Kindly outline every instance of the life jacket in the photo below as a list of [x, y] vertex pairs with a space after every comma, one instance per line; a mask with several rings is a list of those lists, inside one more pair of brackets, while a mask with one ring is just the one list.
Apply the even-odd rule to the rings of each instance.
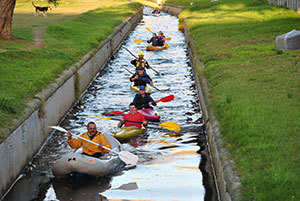
[[139, 60], [141, 59], [137, 60], [136, 65], [137, 69], [139, 67], [143, 67], [144, 69], [146, 61], [143, 59], [141, 61]]

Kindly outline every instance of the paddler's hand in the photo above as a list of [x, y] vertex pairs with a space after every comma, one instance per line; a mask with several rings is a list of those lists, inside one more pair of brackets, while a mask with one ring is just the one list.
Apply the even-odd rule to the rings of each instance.
[[152, 69], [151, 65], [150, 67], [149, 65], [148, 69]]
[[124, 122], [124, 119], [120, 119], [120, 123], [123, 124], [124, 124], [125, 120]]
[[143, 121], [143, 126], [146, 127], [147, 127], [147, 121]]
[[152, 105], [152, 102], [147, 103], [150, 105]]
[[103, 144], [101, 143], [99, 143], [99, 147], [103, 149]]
[[71, 131], [68, 131], [67, 135], [68, 133], [68, 139], [72, 139], [72, 135]]
[[135, 80], [140, 76], [137, 75], [131, 80]]

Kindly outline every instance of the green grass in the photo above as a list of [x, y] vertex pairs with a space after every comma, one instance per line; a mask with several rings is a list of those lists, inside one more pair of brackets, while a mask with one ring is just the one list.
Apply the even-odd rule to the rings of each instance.
[[[300, 30], [300, 17], [295, 11], [268, 5], [265, 1], [237, 0], [222, 0], [215, 2], [204, 0], [181, 1], [177, 0], [168, 0], [167, 3], [186, 5], [179, 18], [186, 17], [196, 49], [205, 65], [205, 75], [207, 76], [211, 93], [212, 102], [210, 106], [214, 108], [215, 114], [220, 123], [222, 137], [236, 164], [237, 170], [242, 182], [243, 187], [242, 192], [243, 200], [255, 200], [259, 201], [268, 200], [300, 200], [300, 136], [300, 51], [277, 51], [275, 41], [277, 36], [295, 29]], [[195, 2], [191, 7], [190, 2]]]
[[[135, 3], [130, 4], [125, 1], [109, 1], [111, 6], [105, 6], [80, 14], [83, 8], [79, 7], [80, 11], [75, 14], [67, 14], [66, 16], [59, 14], [53, 14], [53, 19], [49, 14], [47, 18], [49, 20], [47, 25], [38, 23], [47, 20], [43, 17], [34, 17], [32, 13], [28, 14], [24, 12], [17, 12], [16, 15], [20, 15], [26, 18], [32, 18], [33, 20], [28, 22], [28, 27], [21, 23], [14, 28], [13, 34], [16, 39], [13, 41], [0, 41], [0, 128], [9, 128], [13, 125], [12, 120], [19, 117], [24, 109], [25, 103], [32, 99], [35, 94], [43, 89], [56, 78], [60, 72], [79, 60], [89, 51], [99, 45], [102, 40], [106, 39], [108, 35], [112, 33], [114, 27], [120, 24], [126, 19], [137, 11], [142, 5]], [[45, 30], [43, 36], [45, 44], [38, 48], [30, 48], [33, 42], [33, 35], [32, 30], [35, 28], [41, 28]], [[0, 131], [0, 140], [7, 138], [6, 132]], [[108, 1], [99, 1], [98, 5], [99, 7]], [[74, 12], [77, 10], [73, 7], [70, 11]], [[94, 4], [94, 7], [98, 6]]]

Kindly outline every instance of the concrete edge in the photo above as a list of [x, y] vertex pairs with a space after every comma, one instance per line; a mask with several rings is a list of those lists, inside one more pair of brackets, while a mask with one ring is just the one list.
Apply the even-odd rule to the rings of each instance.
[[212, 168], [216, 177], [217, 190], [219, 194], [219, 199], [223, 201], [235, 201], [240, 200], [241, 196], [240, 197], [241, 184], [239, 176], [237, 174], [233, 160], [231, 160], [230, 154], [225, 147], [225, 143], [222, 141], [218, 122], [215, 118], [213, 113], [213, 109], [206, 106], [212, 101], [209, 98], [210, 94], [207, 80], [205, 76], [204, 65], [201, 61], [196, 52], [194, 46], [192, 38], [191, 40], [189, 29], [186, 22], [186, 19], [184, 19], [184, 31], [188, 45], [189, 49], [189, 53], [192, 63], [193, 70], [197, 87], [198, 93], [199, 98], [202, 110], [205, 124], [205, 128], [208, 136], [209, 145], [208, 145], [210, 157], [213, 163], [212, 162], [213, 167]]
[[[229, 152], [225, 147], [225, 143], [222, 141], [220, 131], [220, 126], [213, 113], [213, 109], [206, 106], [212, 101], [209, 98], [210, 94], [207, 80], [205, 76], [204, 67], [205, 67], [203, 63], [197, 55], [197, 53], [195, 50], [192, 38], [190, 37], [190, 33], [185, 18], [184, 20], [184, 32], [186, 39], [188, 43], [189, 50], [189, 55], [191, 60], [200, 103], [202, 110], [205, 124], [205, 128], [207, 133], [208, 139], [208, 153], [211, 160], [212, 170], [215, 177], [216, 188], [218, 200], [231, 201], [237, 201], [241, 199], [241, 195], [240, 192], [242, 188], [241, 182], [236, 170], [234, 162], [231, 158]], [[168, 12], [178, 16], [182, 9], [182, 7], [169, 4], [163, 4], [163, 11]]]
[[[121, 43], [124, 39], [142, 18], [143, 14], [143, 7], [134, 14], [121, 24], [114, 28], [114, 32], [96, 48], [87, 53], [81, 60], [72, 65], [61, 73], [56, 80], [45, 89], [35, 95], [32, 100], [27, 103], [22, 115], [19, 119], [14, 120], [14, 124], [13, 128], [5, 129], [6, 132], [11, 134], [0, 144], [0, 158], [1, 156], [0, 171], [1, 180], [0, 183], [0, 199], [20, 173], [22, 169], [34, 155], [45, 141], [52, 130], [48, 128], [51, 125], [56, 125], [77, 100], [97, 74], [109, 60], [117, 50]], [[80, 86], [76, 89], [76, 83]], [[79, 93], [78, 97], [75, 93]]]

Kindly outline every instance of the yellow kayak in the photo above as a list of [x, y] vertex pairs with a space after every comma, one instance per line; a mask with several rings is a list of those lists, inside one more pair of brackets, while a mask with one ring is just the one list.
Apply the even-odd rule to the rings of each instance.
[[154, 46], [150, 45], [146, 47], [147, 52], [148, 51], [161, 50], [166, 49], [166, 47], [164, 46]]
[[[130, 87], [133, 91], [135, 91], [139, 92], [140, 88], [140, 86], [134, 86], [134, 82], [131, 82]], [[147, 86], [146, 85], [146, 89], [145, 93], [151, 93], [151, 89]]]
[[120, 127], [122, 128], [118, 128], [113, 134], [113, 138], [114, 137], [118, 139], [125, 139], [132, 138], [140, 134], [144, 133], [145, 129], [146, 128], [141, 128], [125, 127]]

